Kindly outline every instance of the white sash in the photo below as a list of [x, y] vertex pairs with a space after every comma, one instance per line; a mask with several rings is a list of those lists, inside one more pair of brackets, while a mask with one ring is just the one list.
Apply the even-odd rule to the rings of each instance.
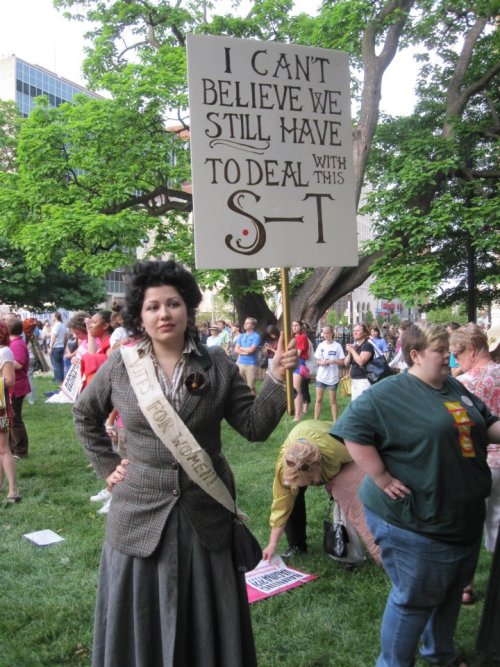
[[166, 398], [160, 386], [151, 357], [147, 354], [139, 356], [136, 346], [120, 346], [121, 353], [131, 385], [136, 395], [140, 409], [154, 432], [171, 453], [191, 479], [203, 490], [232, 513], [238, 513], [235, 502], [226, 486], [219, 477], [207, 452], [201, 448], [192, 434]]

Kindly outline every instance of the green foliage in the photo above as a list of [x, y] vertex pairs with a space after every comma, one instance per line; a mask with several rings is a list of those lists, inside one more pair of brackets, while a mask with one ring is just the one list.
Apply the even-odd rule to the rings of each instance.
[[87, 310], [91, 309], [106, 299], [106, 292], [103, 279], [92, 277], [81, 270], [77, 270], [71, 273], [65, 273], [60, 267], [57, 254], [51, 263], [47, 265], [40, 272], [34, 271], [26, 264], [23, 253], [10, 244], [4, 239], [0, 238], [0, 301], [15, 307], [22, 307], [37, 311], [42, 311], [50, 307], [64, 308], [70, 310]]
[[447, 324], [454, 322], [463, 325], [467, 323], [467, 315], [465, 307], [463, 306], [453, 308], [449, 307], [443, 308], [435, 308], [428, 311], [425, 318], [430, 322], [440, 324]]
[[331, 309], [327, 312], [326, 317], [326, 323], [332, 326], [336, 326], [339, 322], [339, 317], [337, 313], [334, 309]]
[[14, 102], [7, 102], [0, 100], [0, 171], [4, 172], [13, 169], [15, 164], [16, 140], [17, 133], [21, 122], [21, 117]]
[[364, 318], [364, 323], [369, 327], [374, 322], [375, 318], [373, 314], [370, 310], [368, 310], [365, 315]]
[[[496, 147], [498, 138], [498, 83], [494, 77], [499, 65], [494, 54], [499, 32], [492, 29], [496, 10], [494, 2], [433, 2], [429, 0], [419, 22], [414, 23], [408, 38], [423, 52], [418, 56], [422, 64], [418, 88], [419, 101], [414, 115], [407, 118], [386, 118], [378, 127], [367, 176], [372, 188], [365, 211], [371, 215], [374, 222], [375, 240], [366, 246], [365, 251], [380, 253], [372, 267], [375, 278], [372, 288], [374, 295], [392, 298], [396, 296], [410, 304], [434, 308], [464, 302], [472, 289], [481, 305], [499, 298], [497, 265], [500, 242], [496, 231], [499, 209]], [[475, 285], [468, 284], [467, 263], [473, 255], [475, 266]], [[466, 33], [470, 33], [467, 44], [460, 43]], [[433, 58], [429, 58], [429, 50], [436, 50]], [[473, 34], [474, 23], [478, 30]]]

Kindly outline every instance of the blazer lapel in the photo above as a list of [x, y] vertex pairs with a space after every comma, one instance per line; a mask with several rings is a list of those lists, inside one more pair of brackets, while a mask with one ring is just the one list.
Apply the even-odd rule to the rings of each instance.
[[189, 418], [201, 400], [210, 389], [209, 369], [212, 364], [211, 360], [206, 350], [203, 350], [204, 354], [200, 357], [195, 353], [191, 354], [188, 365], [187, 381], [195, 373], [200, 374], [204, 379], [203, 386], [197, 389], [188, 386], [185, 398], [179, 411], [180, 418], [186, 423]]

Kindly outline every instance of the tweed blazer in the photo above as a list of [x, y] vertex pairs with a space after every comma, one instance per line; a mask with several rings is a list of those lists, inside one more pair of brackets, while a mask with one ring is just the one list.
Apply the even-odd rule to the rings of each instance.
[[[125, 479], [114, 487], [111, 506], [106, 525], [106, 540], [114, 548], [130, 556], [146, 557], [152, 554], [158, 545], [174, 504], [179, 503], [189, 518], [202, 544], [208, 549], [217, 551], [230, 545], [232, 520], [229, 512], [192, 482], [151, 428], [140, 410], [119, 350], [115, 350], [98, 371], [73, 408], [76, 432], [98, 476], [104, 478], [113, 472], [121, 458], [113, 452], [103, 423], [114, 406], [118, 411], [126, 429], [128, 463]], [[188, 392], [179, 414], [198, 442], [210, 455], [216, 471], [234, 495], [234, 480], [230, 469], [221, 451], [221, 423], [223, 418], [239, 433], [250, 441], [264, 441], [278, 424], [286, 406], [286, 396], [283, 388], [268, 377], [256, 398], [241, 377], [236, 365], [220, 347], [213, 347], [204, 354], [204, 359], [193, 353], [188, 356], [186, 374], [201, 372], [207, 378], [200, 396]]]

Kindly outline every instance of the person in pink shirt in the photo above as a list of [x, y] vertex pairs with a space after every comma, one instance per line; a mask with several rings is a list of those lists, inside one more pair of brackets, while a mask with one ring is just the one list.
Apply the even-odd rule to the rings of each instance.
[[4, 500], [8, 503], [16, 503], [22, 499], [18, 494], [16, 474], [16, 461], [13, 456], [9, 446], [9, 434], [12, 427], [12, 408], [9, 393], [9, 389], [13, 386], [15, 381], [14, 364], [14, 358], [9, 346], [9, 333], [7, 325], [4, 321], [0, 320], [0, 489], [3, 485], [4, 471], [8, 482], [8, 494]]
[[28, 456], [29, 439], [22, 415], [22, 411], [24, 399], [31, 391], [28, 375], [29, 365], [30, 361], [28, 348], [23, 337], [23, 325], [21, 319], [13, 319], [8, 322], [8, 326], [10, 339], [10, 348], [14, 358], [15, 382], [10, 391], [13, 411], [13, 425], [10, 435], [10, 447], [14, 456], [20, 458], [24, 458]]

